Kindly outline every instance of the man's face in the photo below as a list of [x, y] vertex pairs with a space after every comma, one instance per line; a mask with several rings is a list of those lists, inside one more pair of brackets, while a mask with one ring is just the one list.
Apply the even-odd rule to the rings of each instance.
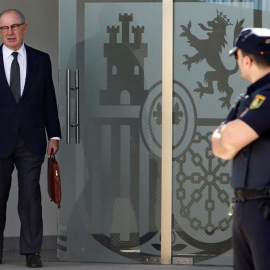
[[[20, 17], [19, 16], [16, 12], [11, 11], [9, 12], [4, 13], [0, 19], [0, 27], [6, 26], [10, 27], [9, 28], [5, 30], [0, 30], [0, 34], [3, 41], [4, 45], [10, 49], [15, 51], [19, 49], [22, 45], [23, 43], [23, 39], [24, 35], [27, 31], [27, 24], [23, 24], [21, 25], [22, 22]], [[13, 29], [11, 27], [12, 25], [20, 25], [20, 26], [17, 27]]]

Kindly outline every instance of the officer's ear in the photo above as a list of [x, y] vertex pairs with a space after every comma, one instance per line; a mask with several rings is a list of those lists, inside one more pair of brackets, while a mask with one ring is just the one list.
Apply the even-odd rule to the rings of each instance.
[[252, 57], [253, 56], [247, 55], [245, 55], [244, 58], [244, 63], [247, 67], [251, 67], [252, 65], [253, 63], [254, 65], [254, 61]]

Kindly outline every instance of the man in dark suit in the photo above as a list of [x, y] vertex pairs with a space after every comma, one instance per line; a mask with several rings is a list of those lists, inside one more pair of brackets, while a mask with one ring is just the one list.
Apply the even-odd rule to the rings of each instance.
[[18, 183], [19, 187], [18, 210], [21, 223], [20, 242], [20, 253], [26, 256], [26, 266], [31, 267], [42, 267], [40, 256], [42, 241], [43, 229], [41, 199], [40, 184], [39, 185], [41, 167], [46, 153], [47, 137], [49, 141], [46, 154], [56, 154], [59, 148], [59, 142], [61, 135], [56, 100], [51, 71], [51, 64], [49, 55], [25, 45], [23, 41], [24, 35], [27, 31], [24, 15], [19, 10], [6, 10], [0, 14], [0, 33], [3, 43], [0, 48], [0, 144], [0, 263], [2, 263], [3, 236], [6, 220], [6, 208], [11, 182], [11, 176], [15, 166], [18, 172]]

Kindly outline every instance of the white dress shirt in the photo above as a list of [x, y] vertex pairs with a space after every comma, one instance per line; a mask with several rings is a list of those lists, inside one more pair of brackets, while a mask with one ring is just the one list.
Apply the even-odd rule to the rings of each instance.
[[[27, 63], [26, 50], [24, 45], [24, 43], [18, 51], [17, 49], [18, 55], [18, 61], [20, 68], [20, 84], [21, 96], [22, 96], [25, 84], [26, 77]], [[10, 86], [10, 77], [11, 65], [14, 58], [12, 54], [15, 51], [8, 48], [4, 45], [3, 46], [3, 57], [5, 72], [8, 83]]]

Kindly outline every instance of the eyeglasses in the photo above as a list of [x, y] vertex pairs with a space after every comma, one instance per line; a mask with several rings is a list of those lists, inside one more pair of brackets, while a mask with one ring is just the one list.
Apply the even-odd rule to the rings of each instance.
[[17, 31], [21, 25], [23, 25], [26, 23], [22, 23], [20, 24], [14, 24], [10, 26], [4, 26], [0, 27], [1, 32], [6, 33], [9, 31], [10, 28], [12, 31]]

